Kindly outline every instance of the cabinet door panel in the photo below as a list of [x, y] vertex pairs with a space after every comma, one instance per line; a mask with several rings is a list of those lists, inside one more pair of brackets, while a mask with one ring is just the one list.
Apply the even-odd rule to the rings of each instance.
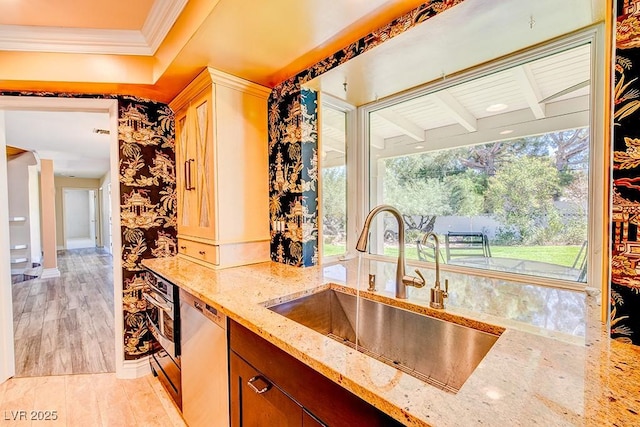
[[[272, 384], [255, 369], [234, 353], [230, 352], [231, 427], [246, 427], [301, 426], [303, 422], [303, 408]], [[258, 392], [248, 384], [251, 380]]]
[[207, 89], [190, 103], [186, 112], [183, 116], [176, 115], [176, 151], [179, 168], [178, 185], [178, 234], [185, 236], [193, 236], [212, 240], [216, 240], [215, 209], [214, 203], [215, 197], [215, 177], [214, 162], [215, 158], [214, 133], [214, 107], [212, 89]]
[[180, 229], [190, 226], [190, 219], [189, 214], [191, 211], [192, 198], [191, 193], [188, 189], [189, 187], [189, 162], [188, 125], [188, 121], [187, 110], [185, 109], [176, 113], [176, 139], [175, 143], [176, 161], [176, 185], [178, 209], [177, 210], [177, 222]]
[[194, 106], [193, 105], [195, 157], [196, 166], [195, 181], [195, 187], [197, 202], [197, 226], [205, 230], [213, 227], [213, 185], [214, 181], [213, 170], [213, 161], [214, 154], [212, 120], [211, 110], [213, 105], [210, 93], [195, 101]]

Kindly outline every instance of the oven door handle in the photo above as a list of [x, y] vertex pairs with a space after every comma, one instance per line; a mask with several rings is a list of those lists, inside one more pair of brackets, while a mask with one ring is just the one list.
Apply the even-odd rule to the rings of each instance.
[[151, 319], [147, 312], [146, 319], [148, 323], [148, 327], [152, 334], [156, 339], [159, 343], [162, 348], [173, 358], [179, 356], [177, 349], [176, 343], [167, 337], [155, 323]]
[[143, 293], [144, 298], [150, 303], [153, 305], [166, 312], [171, 313], [171, 307], [170, 307], [166, 304], [161, 302], [147, 293]]

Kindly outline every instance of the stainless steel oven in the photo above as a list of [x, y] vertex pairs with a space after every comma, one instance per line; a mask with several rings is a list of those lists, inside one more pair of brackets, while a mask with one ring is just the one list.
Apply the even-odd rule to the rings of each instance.
[[147, 303], [146, 316], [149, 330], [153, 336], [150, 358], [151, 369], [169, 393], [178, 407], [182, 408], [181, 369], [180, 356], [181, 352], [180, 345], [180, 315], [179, 288], [158, 275], [151, 273], [153, 278], [148, 290], [144, 291], [143, 295]]

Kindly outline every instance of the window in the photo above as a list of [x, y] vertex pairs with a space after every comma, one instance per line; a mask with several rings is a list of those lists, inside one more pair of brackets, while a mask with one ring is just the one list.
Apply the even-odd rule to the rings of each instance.
[[[362, 117], [368, 138], [364, 152], [368, 160], [368, 210], [379, 204], [391, 204], [401, 211], [405, 220], [405, 251], [408, 259], [431, 262], [436, 255], [453, 267], [463, 267], [581, 283], [586, 282], [589, 247], [590, 201], [590, 154], [592, 150], [591, 99], [593, 58], [591, 42], [584, 42], [535, 53], [483, 73], [429, 86], [363, 107]], [[382, 256], [395, 256], [398, 250], [396, 221], [389, 215], [372, 227], [369, 253]], [[440, 238], [440, 254], [432, 246], [419, 244], [420, 237], [433, 230]]]
[[347, 250], [347, 170], [346, 157], [347, 125], [348, 111], [327, 101], [322, 97], [320, 116], [321, 130], [321, 176], [320, 180], [321, 186], [320, 196], [321, 202], [322, 230], [321, 234], [322, 238], [321, 251], [323, 259], [334, 256], [344, 255]]

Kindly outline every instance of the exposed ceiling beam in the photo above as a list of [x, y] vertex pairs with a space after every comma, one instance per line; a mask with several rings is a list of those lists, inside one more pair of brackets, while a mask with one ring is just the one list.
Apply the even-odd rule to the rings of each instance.
[[345, 146], [344, 141], [340, 141], [334, 138], [323, 135], [322, 138], [322, 149], [325, 151], [333, 151], [338, 152], [344, 154], [345, 152]]
[[375, 133], [371, 132], [370, 135], [370, 146], [371, 146], [377, 149], [382, 150], [385, 148], [385, 138]]
[[540, 101], [542, 98], [541, 94], [534, 77], [528, 64], [524, 64], [512, 69], [513, 74], [524, 95], [527, 102], [536, 119], [541, 119], [546, 117], [545, 108], [545, 104], [541, 104]]
[[377, 115], [384, 120], [396, 128], [405, 135], [419, 142], [425, 141], [425, 130], [413, 122], [407, 119], [388, 107], [387, 109], [380, 110], [373, 113]]
[[444, 110], [461, 125], [470, 132], [474, 132], [477, 131], [477, 119], [463, 106], [459, 102], [451, 93], [446, 90], [442, 90], [442, 91], [435, 93], [431, 96], [431, 101]]
[[[427, 130], [425, 136], [428, 142], [424, 151], [429, 151], [482, 144], [504, 140], [510, 140], [528, 136], [584, 127], [589, 125], [589, 96], [580, 97], [554, 103], [548, 106], [549, 117], [537, 120], [531, 118], [531, 114], [528, 109], [524, 109], [489, 117], [478, 119], [478, 131], [473, 133], [462, 132], [458, 125], [451, 125]], [[383, 158], [387, 158], [414, 154], [422, 152], [415, 149], [415, 142], [405, 135], [386, 139], [386, 148], [382, 150], [375, 150], [374, 154]], [[501, 131], [508, 129], [513, 131], [506, 135], [500, 135]]]

